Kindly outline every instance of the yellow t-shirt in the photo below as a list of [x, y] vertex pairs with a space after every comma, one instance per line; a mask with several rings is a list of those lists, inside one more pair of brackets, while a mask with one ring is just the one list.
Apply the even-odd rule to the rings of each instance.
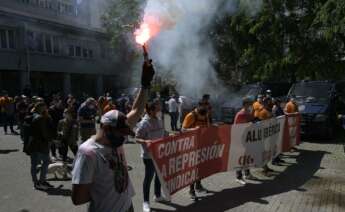
[[197, 114], [197, 112], [193, 111], [189, 113], [188, 113], [184, 119], [182, 126], [182, 128], [188, 129], [189, 128], [200, 127], [204, 127], [208, 126], [208, 121], [207, 116], [202, 116]]

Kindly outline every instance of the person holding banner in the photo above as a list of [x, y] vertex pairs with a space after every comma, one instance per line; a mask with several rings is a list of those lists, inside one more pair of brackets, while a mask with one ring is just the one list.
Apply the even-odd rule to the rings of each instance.
[[[243, 105], [242, 109], [238, 112], [237, 113], [234, 120], [234, 124], [239, 124], [251, 122], [253, 121], [255, 117], [253, 116], [252, 109], [252, 99], [249, 97], [244, 97], [242, 101], [242, 105]], [[241, 184], [244, 185], [247, 183], [243, 180], [246, 179], [251, 180], [257, 179], [255, 177], [251, 175], [249, 168], [244, 168], [244, 179], [243, 178], [242, 170], [237, 170], [236, 173], [236, 181]]]
[[[182, 131], [194, 130], [200, 127], [206, 127], [210, 126], [210, 120], [208, 114], [208, 109], [204, 104], [203, 102], [199, 102], [198, 107], [188, 114], [186, 116], [183, 122], [182, 129]], [[196, 200], [197, 198], [195, 191], [199, 192], [199, 193], [203, 192], [207, 192], [207, 190], [202, 186], [201, 181], [202, 180], [197, 180], [197, 181], [191, 184], [189, 194], [190, 192], [191, 198], [192, 200]]]
[[145, 61], [143, 67], [141, 81], [142, 88], [139, 91], [135, 100], [131, 111], [126, 115], [117, 110], [112, 110], [102, 116], [100, 123], [100, 128], [95, 136], [93, 136], [81, 145], [76, 156], [72, 173], [72, 192], [71, 197], [74, 204], [79, 205], [90, 202], [88, 212], [133, 212], [132, 198], [134, 195], [134, 189], [129, 176], [123, 146], [126, 136], [133, 134], [132, 129], [141, 117], [144, 110], [149, 90], [154, 74], [154, 69], [151, 62]]
[[[267, 98], [263, 100], [263, 107], [258, 114], [258, 116], [257, 118], [261, 121], [269, 119], [273, 117], [273, 115], [271, 111], [272, 108], [270, 106], [270, 99], [267, 99]], [[269, 175], [269, 172], [273, 172], [273, 170], [269, 168], [267, 164], [263, 166], [263, 174], [267, 176]]]
[[149, 201], [150, 193], [150, 186], [154, 176], [155, 175], [154, 187], [155, 199], [156, 202], [163, 202], [167, 201], [161, 194], [161, 185], [157, 173], [155, 169], [154, 163], [148, 151], [146, 144], [152, 140], [158, 139], [168, 135], [164, 128], [163, 122], [158, 116], [161, 110], [159, 99], [148, 102], [146, 105], [146, 114], [137, 126], [136, 133], [136, 141], [141, 144], [141, 157], [145, 166], [145, 175], [143, 183], [143, 194], [144, 198], [143, 207], [143, 212], [151, 212]]

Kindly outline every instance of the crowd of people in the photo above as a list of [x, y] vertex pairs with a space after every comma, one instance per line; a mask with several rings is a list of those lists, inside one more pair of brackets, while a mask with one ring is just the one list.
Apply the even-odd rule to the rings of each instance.
[[[58, 94], [49, 99], [45, 99], [36, 96], [30, 97], [22, 95], [10, 98], [5, 91], [0, 99], [1, 117], [3, 121], [4, 131], [7, 135], [9, 127], [12, 134], [19, 135], [23, 142], [23, 151], [31, 157], [31, 173], [34, 189], [45, 190], [54, 187], [46, 181], [48, 164], [60, 160], [65, 163], [73, 163], [72, 180], [72, 202], [77, 205], [90, 202], [89, 211], [119, 211], [124, 212], [133, 211], [132, 198], [134, 194], [134, 189], [128, 174], [128, 167], [124, 152], [123, 145], [129, 135], [134, 137], [137, 143], [141, 144], [141, 156], [145, 170], [142, 189], [143, 195], [143, 212], [150, 212], [150, 189], [151, 183], [154, 178], [154, 200], [159, 202], [166, 201], [161, 192], [161, 186], [151, 157], [147, 150], [146, 142], [169, 135], [165, 127], [162, 112], [162, 100], [155, 98], [149, 100], [149, 90], [154, 71], [150, 61], [143, 64], [141, 87], [132, 101], [124, 93], [119, 100], [115, 101], [107, 94], [97, 99], [89, 98], [80, 103], [70, 94], [65, 100]], [[210, 95], [204, 94], [196, 106], [190, 103], [187, 97], [173, 95], [164, 103], [171, 118], [171, 131], [182, 131], [182, 132], [212, 125], [212, 107], [210, 103]], [[272, 117], [298, 112], [298, 106], [292, 97], [283, 109], [280, 101], [271, 97], [268, 90], [265, 95], [259, 95], [256, 101], [250, 97], [243, 98], [243, 107], [236, 115], [234, 122], [236, 124], [266, 120]], [[255, 179], [248, 168], [236, 171], [236, 181], [244, 185], [247, 179]], [[189, 192], [194, 201], [197, 197], [197, 193], [208, 191], [199, 180], [190, 185]], [[271, 171], [267, 164], [263, 169], [265, 174]], [[282, 160], [277, 156], [271, 163], [278, 163]], [[75, 159], [68, 157], [69, 149], [73, 154]], [[37, 176], [40, 164], [40, 177]], [[177, 123], [180, 118], [180, 127]], [[14, 129], [15, 122], [18, 127]]]

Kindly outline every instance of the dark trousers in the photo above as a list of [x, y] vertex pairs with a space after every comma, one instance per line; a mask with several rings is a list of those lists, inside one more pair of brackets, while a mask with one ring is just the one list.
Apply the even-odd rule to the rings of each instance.
[[158, 176], [157, 176], [153, 162], [151, 159], [143, 159], [143, 160], [145, 167], [145, 176], [143, 184], [143, 190], [144, 200], [145, 202], [149, 202], [150, 193], [150, 189], [151, 183], [153, 179], [153, 178], [155, 174], [154, 191], [156, 197], [160, 197], [161, 195], [161, 185]]
[[202, 188], [201, 181], [202, 180], [198, 180], [196, 181], [190, 185], [190, 192], [195, 192], [195, 189], [201, 189]]
[[169, 113], [171, 120], [171, 129], [175, 131], [179, 130], [178, 129], [177, 125], [178, 121], [178, 112], [171, 112]]
[[15, 116], [13, 115], [5, 114], [4, 112], [3, 117], [3, 124], [5, 125], [3, 125], [5, 133], [7, 133], [8, 126], [9, 126], [12, 133], [14, 132], [13, 126], [15, 122]]
[[40, 173], [40, 179], [38, 179], [42, 182], [46, 181], [46, 177], [48, 169], [49, 163], [49, 153], [44, 153], [34, 152], [33, 154], [32, 152], [30, 156], [31, 160], [31, 174], [33, 183], [36, 184], [38, 181], [37, 177], [38, 169], [37, 171], [37, 166], [42, 163]]
[[78, 146], [76, 145], [69, 145], [67, 141], [63, 140], [62, 139], [62, 144], [60, 149], [59, 152], [61, 152], [62, 159], [65, 163], [67, 161], [68, 149], [69, 148], [70, 148], [74, 156], [76, 156], [78, 150]]

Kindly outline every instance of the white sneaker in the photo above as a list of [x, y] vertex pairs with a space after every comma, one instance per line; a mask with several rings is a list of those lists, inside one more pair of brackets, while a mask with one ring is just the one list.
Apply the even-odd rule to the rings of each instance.
[[149, 202], [144, 202], [143, 205], [143, 212], [151, 212], [151, 211], [150, 207]]
[[157, 202], [169, 202], [169, 200], [168, 200], [162, 196], [158, 197], [154, 196], [154, 201]]
[[236, 183], [237, 182], [242, 185], [246, 185], [246, 182], [242, 179], [236, 179]]

